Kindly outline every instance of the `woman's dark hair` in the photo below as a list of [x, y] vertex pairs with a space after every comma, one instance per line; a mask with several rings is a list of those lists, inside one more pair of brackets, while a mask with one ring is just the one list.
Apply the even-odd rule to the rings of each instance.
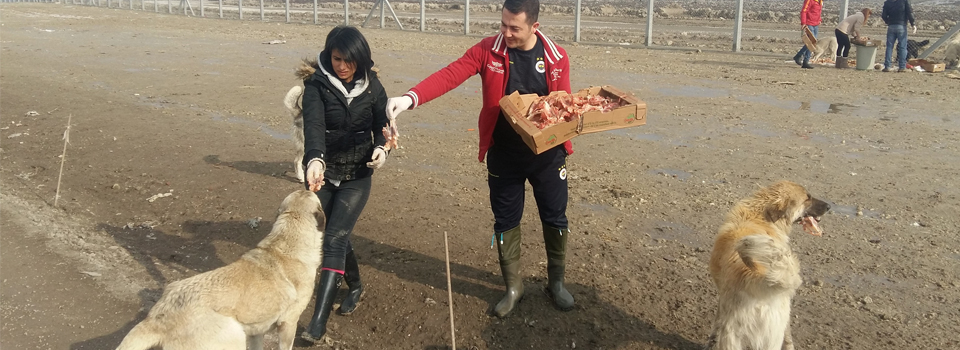
[[356, 71], [354, 75], [354, 79], [362, 79], [366, 78], [367, 74], [374, 65], [372, 60], [370, 47], [364, 37], [357, 28], [349, 26], [340, 25], [332, 29], [327, 35], [321, 60], [327, 68], [331, 68], [331, 53], [335, 49], [340, 53], [346, 62], [356, 64]]
[[505, 0], [503, 7], [513, 14], [518, 15], [521, 13], [526, 13], [527, 23], [531, 25], [537, 22], [538, 20], [540, 5], [539, 0]]

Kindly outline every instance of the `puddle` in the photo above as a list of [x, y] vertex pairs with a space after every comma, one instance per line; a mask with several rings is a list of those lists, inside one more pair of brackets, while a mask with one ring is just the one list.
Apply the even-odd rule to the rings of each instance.
[[647, 173], [658, 175], [666, 176], [670, 176], [682, 181], [688, 180], [692, 177], [691, 173], [679, 170], [669, 169], [652, 169], [647, 171]]
[[730, 94], [725, 89], [721, 89], [695, 86], [682, 86], [680, 87], [667, 87], [655, 88], [654, 90], [662, 94], [670, 96], [691, 97], [713, 98], [726, 97]]
[[[857, 217], [857, 207], [853, 206], [842, 205], [827, 201], [828, 204], [830, 204], [830, 213], [842, 215], [845, 215], [849, 217]], [[870, 218], [879, 220], [883, 219], [883, 215], [881, 212], [872, 210], [862, 209], [862, 217]]]
[[279, 132], [273, 129], [266, 124], [254, 121], [243, 119], [233, 116], [224, 118], [222, 115], [216, 114], [212, 118], [212, 120], [219, 121], [226, 121], [226, 122], [244, 125], [252, 127], [276, 139], [287, 140], [292, 140], [292, 135], [288, 133]]

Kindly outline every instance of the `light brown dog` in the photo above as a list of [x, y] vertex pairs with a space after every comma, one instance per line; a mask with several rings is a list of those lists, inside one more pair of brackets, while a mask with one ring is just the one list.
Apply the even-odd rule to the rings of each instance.
[[276, 328], [279, 338], [279, 349], [290, 350], [293, 346], [298, 319], [312, 297], [317, 269], [321, 262], [323, 234], [318, 228], [325, 226], [325, 217], [318, 198], [314, 193], [301, 189], [288, 195], [280, 205], [279, 213], [271, 231], [257, 246], [229, 265], [169, 284], [146, 318], [129, 332], [117, 349], [122, 350], [142, 350], [159, 346], [166, 350], [190, 350], [263, 349], [263, 334]]
[[781, 181], [759, 191], [750, 197], [742, 200], [728, 213], [726, 221], [719, 230], [710, 261], [710, 270], [712, 278], [719, 290], [719, 306], [713, 332], [708, 341], [706, 349], [725, 350], [787, 350], [794, 348], [789, 326], [791, 301], [792, 297], [801, 284], [799, 261], [789, 247], [789, 237], [793, 223], [802, 224], [805, 231], [818, 236], [822, 234], [817, 222], [830, 209], [828, 204], [810, 196], [802, 186], [788, 181]]

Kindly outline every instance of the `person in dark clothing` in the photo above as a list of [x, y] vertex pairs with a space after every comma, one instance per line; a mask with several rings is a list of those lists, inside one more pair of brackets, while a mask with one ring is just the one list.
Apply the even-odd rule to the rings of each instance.
[[388, 121], [386, 113], [387, 95], [373, 68], [370, 49], [363, 35], [354, 27], [338, 26], [327, 34], [325, 45], [316, 62], [307, 62], [299, 71], [305, 83], [302, 100], [304, 128], [304, 161], [306, 186], [317, 193], [327, 218], [324, 230], [323, 253], [320, 276], [316, 290], [315, 309], [309, 325], [301, 335], [303, 339], [316, 343], [326, 334], [326, 324], [342, 279], [346, 281], [349, 291], [338, 310], [339, 314], [348, 315], [355, 310], [364, 292], [360, 279], [357, 259], [350, 242], [350, 235], [370, 195], [373, 171], [384, 164], [388, 153], [384, 149], [386, 139], [382, 132]]
[[534, 153], [522, 140], [501, 111], [499, 101], [503, 96], [514, 93], [546, 95], [554, 91], [570, 91], [569, 69], [570, 62], [565, 50], [556, 44], [539, 31], [538, 17], [540, 5], [538, 0], [505, 0], [502, 11], [500, 33], [482, 40], [467, 51], [463, 56], [419, 83], [402, 96], [391, 98], [388, 103], [388, 112], [392, 118], [404, 110], [415, 108], [452, 90], [471, 77], [479, 74], [482, 81], [482, 108], [479, 115], [480, 146], [478, 158], [482, 162], [486, 156], [491, 207], [495, 220], [491, 245], [496, 244], [506, 292], [503, 298], [489, 309], [491, 314], [502, 318], [511, 313], [525, 293], [520, 271], [521, 221], [524, 205], [525, 183], [530, 182], [539, 213], [546, 251], [548, 283], [545, 290], [556, 308], [567, 312], [574, 308], [574, 298], [564, 286], [567, 241], [571, 233], [566, 215], [568, 196], [566, 158], [573, 150], [569, 141], [538, 154]]
[[892, 63], [894, 42], [896, 44], [898, 53], [897, 57], [898, 71], [902, 72], [906, 71], [907, 51], [908, 40], [906, 24], [909, 23], [914, 33], [916, 33], [915, 19], [913, 15], [911, 7], [908, 0], [886, 0], [883, 6], [881, 17], [888, 26], [887, 32], [885, 58], [884, 59], [884, 72], [888, 72], [892, 70]]

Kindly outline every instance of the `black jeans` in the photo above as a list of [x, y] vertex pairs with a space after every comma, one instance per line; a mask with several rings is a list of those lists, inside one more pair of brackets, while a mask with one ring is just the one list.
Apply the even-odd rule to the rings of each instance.
[[368, 176], [357, 180], [341, 181], [340, 186], [335, 186], [327, 180], [316, 194], [320, 200], [326, 219], [326, 225], [324, 229], [323, 258], [321, 267], [341, 271], [345, 269], [345, 256], [352, 248], [350, 241], [350, 235], [369, 197], [372, 183], [372, 177]]
[[518, 157], [506, 152], [499, 151], [495, 146], [487, 155], [488, 178], [491, 206], [495, 219], [494, 232], [503, 232], [517, 227], [520, 223], [523, 212], [526, 180], [530, 182], [542, 222], [556, 228], [565, 229], [569, 226], [565, 212], [568, 200], [567, 172], [565, 167], [566, 151], [562, 145], [531, 157]]
[[838, 57], [844, 57], [844, 58], [848, 57], [851, 45], [850, 40], [848, 34], [844, 33], [838, 29], [835, 29], [835, 33], [837, 40], [838, 46], [837, 53], [836, 53]]

